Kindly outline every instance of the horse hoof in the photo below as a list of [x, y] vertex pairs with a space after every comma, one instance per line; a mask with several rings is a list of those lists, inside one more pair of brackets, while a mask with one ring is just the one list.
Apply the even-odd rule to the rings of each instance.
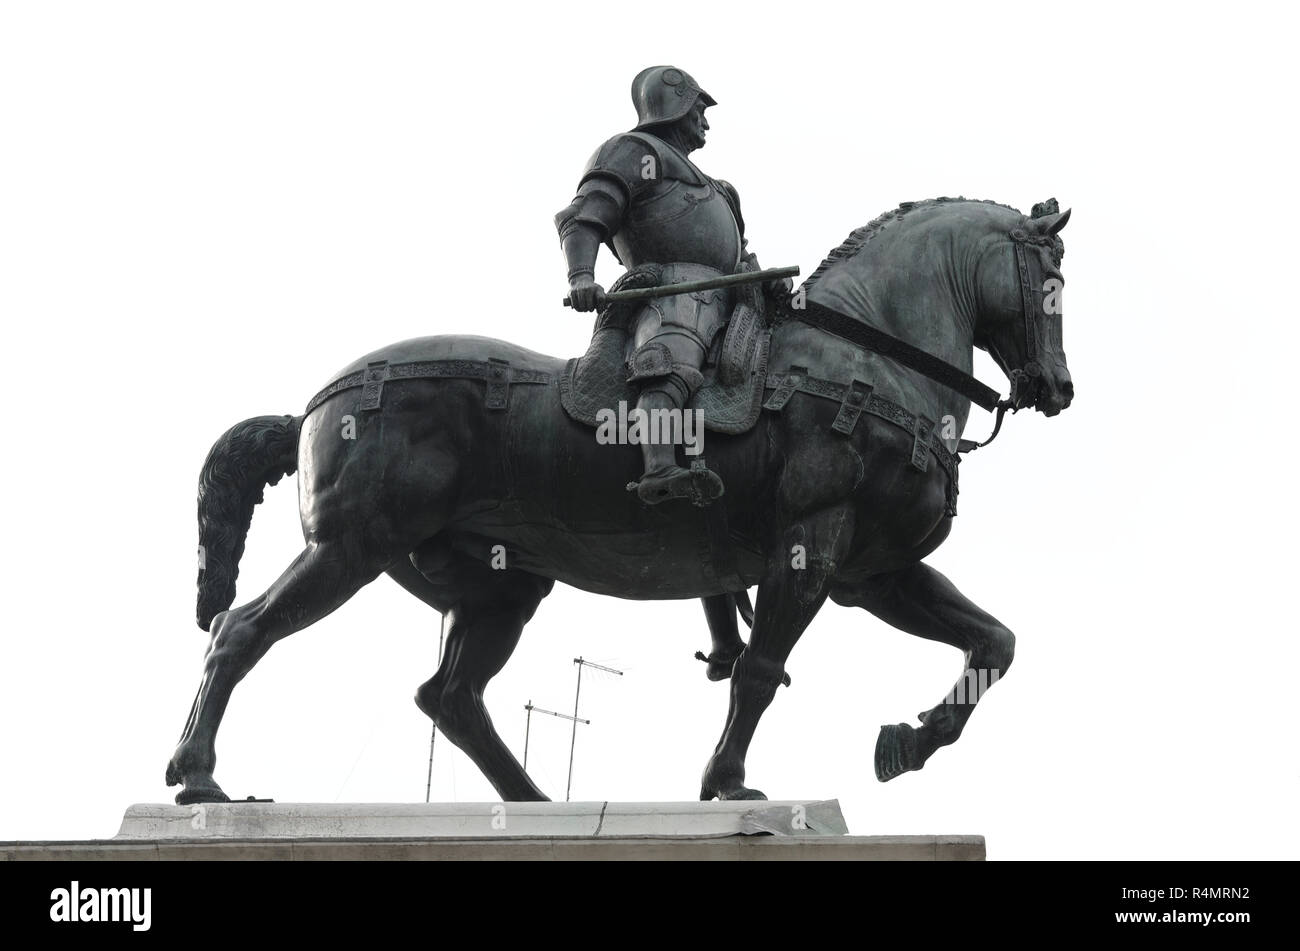
[[758, 800], [766, 801], [768, 797], [761, 791], [741, 785], [728, 790], [713, 791], [702, 787], [700, 794], [700, 801], [709, 801], [716, 798], [720, 801]]
[[874, 760], [877, 778], [881, 782], [886, 782], [906, 772], [920, 769], [923, 765], [918, 755], [915, 729], [908, 724], [882, 725], [877, 741]]
[[694, 655], [697, 660], [707, 663], [706, 675], [709, 680], [715, 682], [730, 679], [736, 660], [739, 656], [740, 651], [727, 655], [711, 654], [707, 656], [698, 650]]
[[177, 805], [186, 805], [200, 803], [224, 803], [232, 801], [219, 787], [215, 786], [186, 786], [174, 797]]

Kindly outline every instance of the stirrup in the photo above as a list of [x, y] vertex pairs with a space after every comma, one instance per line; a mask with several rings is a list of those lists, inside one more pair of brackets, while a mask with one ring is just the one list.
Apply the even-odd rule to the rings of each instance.
[[677, 498], [686, 498], [699, 507], [706, 506], [724, 494], [724, 486], [718, 475], [702, 465], [694, 465], [688, 470], [676, 465], [666, 466], [644, 475], [640, 482], [629, 482], [626, 487], [628, 491], [635, 491], [642, 502], [648, 505], [654, 505]]

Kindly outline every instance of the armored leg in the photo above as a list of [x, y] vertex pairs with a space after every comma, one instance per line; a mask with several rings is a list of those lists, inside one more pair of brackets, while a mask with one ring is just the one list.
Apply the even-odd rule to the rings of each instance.
[[640, 481], [629, 486], [644, 503], [653, 505], [676, 498], [688, 498], [697, 505], [707, 505], [723, 494], [723, 484], [717, 474], [701, 466], [686, 469], [677, 462], [677, 438], [684, 427], [683, 410], [704, 379], [700, 370], [704, 357], [704, 348], [698, 340], [685, 334], [670, 333], [658, 336], [641, 348], [634, 357], [632, 382], [644, 381], [636, 407], [645, 423], [641, 445], [646, 473]]
[[[694, 392], [704, 383], [702, 371], [711, 342], [727, 321], [731, 300], [724, 291], [712, 290], [662, 298], [648, 304], [638, 317], [634, 331], [636, 349], [629, 362], [629, 382], [641, 385], [637, 407], [650, 437], [641, 442], [646, 473], [640, 482], [629, 485], [646, 504], [656, 504], [675, 498], [688, 498], [697, 505], [707, 505], [723, 494], [722, 479], [699, 463], [688, 470], [677, 463], [676, 439], [664, 438], [664, 420], [682, 421], [682, 413]], [[710, 268], [675, 264], [665, 266], [661, 277], [666, 284], [718, 274]]]

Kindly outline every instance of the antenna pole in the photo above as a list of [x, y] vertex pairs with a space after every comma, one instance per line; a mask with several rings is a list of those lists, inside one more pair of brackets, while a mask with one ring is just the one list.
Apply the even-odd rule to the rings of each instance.
[[[434, 724], [431, 733], [427, 779], [426, 784], [426, 803], [430, 802], [433, 762], [434, 746], [436, 738], [436, 724]], [[446, 624], [446, 616], [444, 613], [441, 618], [439, 643], [437, 657], [437, 666], [440, 668], [443, 652]]]
[[530, 735], [531, 717], [533, 706], [530, 698], [526, 706], [526, 727], [525, 744], [523, 760], [523, 768], [526, 773], [528, 759], [529, 741]]
[[565, 802], [570, 801], [574, 756], [576, 741], [576, 726], [579, 721], [578, 716], [581, 683], [583, 667], [588, 666], [605, 672], [622, 676], [624, 672], [586, 660], [582, 656], [574, 659], [574, 661], [578, 668], [577, 681], [575, 692], [575, 702], [573, 719], [574, 723], [572, 730], [569, 768]]
[[577, 681], [575, 692], [574, 722], [572, 728], [570, 756], [565, 801], [570, 801], [574, 754], [576, 743], [576, 730], [582, 673], [584, 664], [583, 659], [580, 657], [575, 659], [574, 663], [578, 666]]

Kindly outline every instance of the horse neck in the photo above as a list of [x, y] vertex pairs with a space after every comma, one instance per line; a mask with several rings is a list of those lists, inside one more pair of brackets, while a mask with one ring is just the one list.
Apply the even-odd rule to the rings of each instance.
[[894, 286], [886, 291], [887, 299], [879, 314], [883, 329], [895, 336], [915, 345], [954, 366], [967, 372], [973, 367], [974, 309], [967, 304], [968, 294], [961, 288], [950, 269], [941, 272], [935, 271], [927, 278], [924, 270], [912, 275], [902, 275], [888, 283]]
[[[885, 242], [880, 235], [859, 254], [833, 267], [808, 289], [808, 299], [856, 318], [905, 341], [966, 372], [972, 372], [976, 306], [973, 275], [975, 253], [950, 232], [933, 233], [922, 241], [914, 234], [890, 236], [896, 240]], [[917, 373], [899, 368], [895, 384], [906, 398], [910, 391], [928, 404], [949, 406], [963, 424], [969, 407], [966, 400], [953, 400], [951, 392]]]
[[967, 372], [972, 367], [976, 306], [974, 276], [978, 248], [968, 249], [950, 230], [923, 241], [911, 233], [893, 237], [894, 241], [883, 241], [881, 235], [858, 255], [832, 268], [807, 290], [809, 299], [845, 313], [908, 342]]

